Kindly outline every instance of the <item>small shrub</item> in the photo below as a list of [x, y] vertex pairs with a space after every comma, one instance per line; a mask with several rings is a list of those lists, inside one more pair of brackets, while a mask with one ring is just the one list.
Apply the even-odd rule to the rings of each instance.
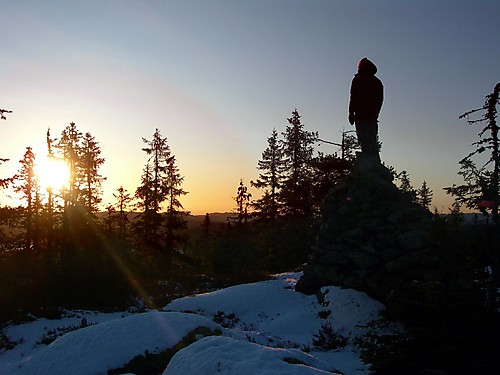
[[12, 341], [8, 336], [1, 333], [0, 334], [0, 350], [4, 350], [3, 349], [7, 350], [11, 350], [18, 344], [23, 342], [24, 341], [22, 338], [20, 342], [18, 342]]
[[321, 319], [327, 319], [328, 317], [331, 313], [331, 311], [329, 310], [322, 310], [318, 312], [318, 317]]
[[347, 345], [347, 338], [336, 332], [332, 328], [330, 323], [326, 322], [328, 323], [322, 324], [321, 328], [318, 334], [314, 334], [313, 344], [315, 348], [323, 351], [336, 350]]
[[299, 360], [299, 359], [291, 357], [286, 357], [282, 359], [285, 362], [291, 364], [300, 365], [304, 365], [304, 366], [308, 365], [304, 362]]
[[239, 320], [234, 313], [225, 314], [224, 312], [220, 311], [218, 311], [214, 316], [213, 321], [218, 324], [225, 328], [234, 328], [234, 327], [239, 321]]
[[85, 319], [85, 324], [83, 324], [83, 319], [82, 324], [78, 325], [58, 327], [53, 330], [48, 330], [36, 344], [39, 345], [48, 345], [55, 341], [58, 338], [70, 332], [78, 330], [86, 327], [90, 325], [94, 325], [96, 323], [87, 323]]

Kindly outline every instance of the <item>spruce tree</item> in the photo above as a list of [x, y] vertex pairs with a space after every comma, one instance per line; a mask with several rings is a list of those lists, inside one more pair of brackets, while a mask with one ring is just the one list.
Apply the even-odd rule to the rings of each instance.
[[77, 129], [76, 125], [73, 121], [62, 131], [61, 136], [58, 142], [55, 146], [60, 158], [64, 161], [68, 168], [69, 174], [69, 181], [68, 186], [63, 194], [64, 198], [64, 206], [66, 215], [69, 207], [74, 207], [77, 205], [80, 193], [80, 179], [79, 181], [80, 173], [81, 147], [80, 147], [83, 134]]
[[165, 228], [165, 240], [167, 253], [171, 253], [174, 251], [175, 247], [185, 242], [186, 238], [184, 232], [187, 226], [187, 222], [185, 218], [186, 213], [184, 210], [179, 198], [189, 193], [183, 189], [182, 185], [184, 178], [180, 173], [179, 169], [176, 164], [176, 160], [174, 155], [170, 155], [166, 169], [166, 186], [168, 194], [168, 208], [166, 213]]
[[409, 173], [405, 170], [403, 170], [403, 171], [397, 174], [396, 175], [396, 179], [399, 180], [399, 188], [407, 198], [408, 199], [412, 202], [417, 203], [417, 191], [412, 185], [410, 179]]
[[206, 213], [204, 218], [202, 224], [201, 224], [203, 232], [203, 237], [205, 242], [209, 239], [211, 232], [211, 228], [212, 224], [211, 220], [210, 215], [209, 213]]
[[121, 185], [113, 195], [116, 200], [115, 210], [117, 213], [117, 219], [119, 231], [119, 237], [122, 241], [126, 239], [127, 227], [129, 221], [127, 212], [128, 212], [130, 202], [132, 201], [132, 198], [126, 189], [123, 188]]
[[95, 219], [95, 214], [98, 210], [98, 205], [101, 201], [101, 184], [104, 179], [99, 173], [99, 169], [104, 163], [98, 143], [92, 135], [88, 132], [84, 134], [77, 128], [73, 121], [62, 131], [61, 136], [54, 146], [56, 157], [64, 161], [68, 168], [69, 176], [69, 183], [62, 193], [64, 203], [63, 226], [65, 231], [76, 240], [78, 244], [91, 240], [95, 236], [90, 236], [88, 231], [93, 229], [92, 223]]
[[432, 201], [433, 193], [433, 192], [427, 185], [426, 181], [424, 180], [422, 185], [420, 189], [417, 192], [417, 203], [418, 203], [423, 207], [427, 209], [428, 209]]
[[159, 247], [159, 231], [161, 226], [162, 220], [161, 214], [155, 210], [155, 194], [153, 182], [154, 178], [153, 169], [148, 161], [144, 167], [141, 177], [141, 185], [136, 190], [135, 197], [138, 201], [136, 205], [142, 211], [140, 215], [136, 217], [134, 228], [139, 237], [155, 247]]
[[250, 181], [251, 186], [264, 190], [263, 196], [252, 203], [256, 215], [261, 219], [265, 220], [275, 221], [280, 211], [281, 202], [280, 199], [280, 193], [284, 163], [282, 149], [281, 149], [277, 130], [274, 128], [271, 135], [268, 139], [268, 146], [262, 154], [262, 158], [258, 162], [257, 169], [261, 171], [258, 179], [254, 181]]
[[151, 141], [143, 137], [143, 141], [148, 146], [141, 149], [149, 156], [147, 163], [151, 166], [152, 172], [151, 186], [152, 190], [152, 196], [150, 197], [153, 211], [159, 213], [163, 202], [168, 198], [167, 176], [166, 178], [167, 168], [171, 154], [170, 148], [167, 142], [167, 138], [162, 136], [160, 130], [156, 128]]
[[15, 178], [15, 182], [14, 191], [21, 194], [21, 199], [25, 201], [26, 205], [23, 210], [24, 214], [25, 240], [25, 250], [36, 250], [35, 236], [34, 234], [37, 230], [37, 219], [40, 207], [39, 188], [37, 178], [35, 171], [35, 155], [33, 152], [31, 147], [27, 147], [22, 160], [20, 160], [21, 166], [19, 171]]
[[[45, 227], [47, 235], [47, 248], [51, 249], [54, 237], [55, 212], [54, 193], [52, 186], [47, 186], [47, 195], [46, 212], [46, 223]], [[51, 138], [50, 129], [49, 127], [46, 134], [47, 156], [49, 160], [55, 159], [53, 147], [54, 140]]]
[[236, 210], [237, 216], [235, 221], [239, 224], [243, 224], [247, 222], [249, 217], [248, 208], [250, 205], [250, 201], [252, 194], [248, 192], [248, 187], [244, 183], [242, 179], [240, 179], [239, 186], [237, 190], [237, 194], [235, 198], [236, 204], [237, 205]]
[[284, 160], [284, 179], [281, 191], [281, 198], [283, 202], [285, 214], [296, 217], [305, 215], [307, 216], [313, 214], [313, 198], [311, 193], [313, 183], [311, 169], [311, 164], [314, 150], [313, 146], [318, 138], [317, 132], [309, 132], [304, 129], [304, 124], [301, 123], [301, 117], [296, 109], [292, 113], [292, 117], [287, 119], [289, 124], [283, 134], [283, 139], [281, 143]]
[[[456, 197], [461, 203], [465, 203], [467, 207], [479, 209], [486, 213], [491, 210], [493, 221], [497, 228], [499, 227], [498, 218], [498, 207], [500, 203], [500, 166], [499, 127], [496, 122], [497, 116], [497, 107], [500, 103], [500, 83], [497, 83], [492, 93], [487, 95], [483, 107], [469, 111], [460, 116], [460, 118], [466, 118], [475, 113], [482, 113], [481, 118], [474, 120], [468, 120], [468, 123], [472, 125], [477, 123], [486, 122], [486, 126], [481, 131], [478, 135], [480, 139], [473, 144], [476, 149], [460, 161], [461, 166], [459, 174], [464, 178], [465, 184], [461, 185], [444, 188], [447, 193]], [[484, 153], [489, 151], [490, 155], [483, 167], [477, 168], [472, 160], [473, 156]]]
[[[12, 178], [9, 178], [5, 179], [0, 179], [0, 188], [5, 188], [12, 182]], [[3, 109], [0, 109], [0, 119], [2, 120], [6, 120], [7, 118], [6, 119], [5, 113], [12, 113], [12, 111]], [[0, 158], [0, 165], [4, 162], [8, 161], [10, 159]]]
[[102, 194], [101, 185], [105, 179], [99, 172], [100, 167], [104, 164], [105, 159], [101, 157], [101, 150], [94, 136], [93, 136], [88, 132], [81, 138], [81, 157], [79, 161], [82, 181], [80, 191], [82, 204], [85, 208], [88, 214], [95, 214], [98, 210], [98, 204], [102, 201], [101, 194]]
[[[160, 242], [163, 241], [169, 263], [176, 244], [180, 243], [184, 238], [180, 233], [186, 226], [182, 204], [178, 198], [188, 193], [182, 189], [183, 178], [179, 172], [175, 158], [172, 154], [166, 138], [161, 135], [160, 131], [156, 128], [152, 140], [142, 139], [147, 146], [141, 149], [149, 156], [141, 182], [141, 186], [137, 188], [136, 197], [141, 200], [140, 205], [144, 210], [141, 218], [143, 229], [147, 232], [151, 231], [152, 237], [156, 239], [156, 247], [160, 246]], [[167, 201], [166, 214], [164, 218], [161, 214], [162, 204]], [[162, 232], [162, 225], [165, 221], [165, 231]]]
[[12, 113], [12, 111], [11, 110], [1, 109], [0, 110], [0, 119], [2, 120], [6, 120], [7, 118], [6, 119], [5, 113]]

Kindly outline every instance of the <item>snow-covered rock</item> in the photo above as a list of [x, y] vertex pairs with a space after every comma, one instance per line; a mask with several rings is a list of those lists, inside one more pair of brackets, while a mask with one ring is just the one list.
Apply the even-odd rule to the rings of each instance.
[[[339, 370], [344, 374], [368, 374], [368, 366], [361, 362], [357, 348], [353, 346], [353, 339], [357, 336], [366, 333], [368, 323], [380, 318], [380, 312], [384, 309], [384, 305], [370, 298], [364, 293], [349, 289], [343, 289], [336, 287], [325, 287], [321, 289], [322, 295], [321, 302], [316, 295], [308, 296], [294, 291], [293, 288], [301, 273], [279, 275], [273, 280], [235, 286], [214, 292], [178, 299], [165, 306], [163, 310], [195, 312], [208, 318], [222, 320], [221, 324], [226, 327], [223, 336], [234, 338], [247, 343], [230, 346], [227, 340], [217, 339], [205, 340], [182, 350], [176, 355], [174, 364], [168, 367], [168, 374], [179, 374], [184, 366], [196, 366], [196, 364], [182, 364], [183, 359], [206, 356], [213, 358], [212, 365], [218, 365], [216, 373], [229, 374], [251, 374], [256, 372], [244, 372], [244, 364], [235, 367], [236, 358], [245, 358], [245, 349], [261, 355], [262, 363], [253, 363], [260, 369], [267, 369], [256, 373], [283, 374], [293, 373], [288, 363], [282, 363], [281, 354], [298, 359], [313, 366], [319, 366], [316, 370], [328, 371]], [[334, 331], [346, 339], [347, 345], [334, 351], [315, 350], [314, 343], [315, 337], [325, 325], [329, 325]], [[216, 343], [225, 349], [207, 349], [207, 342]], [[301, 350], [308, 351], [307, 357], [294, 357], [289, 353], [300, 353]], [[270, 357], [274, 358], [268, 368], [265, 364]], [[248, 343], [259, 344], [255, 346], [247, 347]], [[315, 372], [296, 372], [302, 374]], [[233, 368], [238, 370], [232, 373]], [[186, 373], [199, 373], [187, 371]]]
[[[176, 353], [163, 374], [226, 374], [306, 374], [341, 373], [347, 375], [369, 374], [368, 366], [361, 361], [354, 339], [368, 331], [367, 324], [379, 318], [383, 305], [358, 291], [330, 286], [321, 289], [321, 295], [308, 296], [294, 291], [294, 286], [302, 273], [276, 275], [272, 280], [236, 286], [210, 293], [177, 299], [165, 306], [162, 312], [154, 311], [131, 315], [78, 312], [59, 321], [40, 320], [7, 328], [2, 332], [18, 345], [13, 349], [0, 351], [0, 374], [27, 375], [62, 374], [83, 375], [106, 374], [108, 370], [122, 368], [134, 358], [147, 352], [154, 354], [174, 347], [201, 326], [221, 336], [196, 335], [196, 341]], [[90, 325], [65, 334], [49, 345], [40, 344], [41, 338], [56, 327], [77, 326], [84, 317]], [[342, 343], [335, 348], [317, 344], [320, 332], [338, 334]]]
[[[333, 373], [313, 367], [320, 361], [298, 350], [271, 348], [248, 342], [220, 336], [218, 337], [207, 337], [178, 352], [172, 359], [163, 375], [178, 375], [193, 374], [202, 375], [225, 374], [252, 375], [258, 374], [263, 375], [278, 375], [282, 374], [293, 375], [308, 375], [331, 374]], [[327, 366], [326, 362], [321, 365]]]
[[120, 319], [116, 319], [68, 333], [47, 346], [26, 357], [10, 370], [9, 374], [65, 375], [69, 374], [76, 375], [103, 374], [112, 369], [121, 367], [137, 356], [146, 352], [157, 353], [173, 346], [179, 342], [190, 332], [199, 327], [206, 327], [214, 331], [219, 328], [217, 324], [201, 316], [190, 314], [159, 312], [149, 312], [130, 316]]

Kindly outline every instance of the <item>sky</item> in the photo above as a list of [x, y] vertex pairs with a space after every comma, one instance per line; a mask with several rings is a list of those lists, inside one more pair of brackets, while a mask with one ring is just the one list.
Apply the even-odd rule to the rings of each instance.
[[[298, 110], [307, 131], [318, 131], [321, 139], [340, 142], [342, 130], [353, 130], [346, 119], [350, 85], [359, 60], [365, 55], [376, 64], [385, 89], [385, 98], [379, 121], [382, 161], [399, 171], [406, 170], [414, 187], [420, 187], [424, 179], [435, 194], [432, 206], [446, 213], [453, 200], [442, 188], [460, 182], [458, 161], [472, 150], [481, 126], [472, 127], [458, 117], [464, 112], [482, 106], [485, 98], [499, 81], [500, 2], [492, 0], [351, 1], [243, 0], [118, 0], [58, 1], [2, 0], [0, 15], [1, 52], [0, 56], [1, 108], [13, 110], [0, 125], [0, 157], [12, 160], [0, 166], [0, 177], [5, 178], [17, 171], [26, 146], [34, 147], [36, 154], [46, 154], [44, 146], [47, 127], [55, 137], [71, 122], [75, 122], [79, 130], [91, 133], [99, 143], [105, 162], [100, 172], [107, 178], [103, 186], [105, 202], [110, 202], [116, 189], [122, 185], [133, 196], [147, 159], [142, 138], [151, 138], [157, 127], [167, 139], [184, 179], [183, 188], [190, 193], [182, 198], [184, 208], [194, 214], [230, 211], [236, 207], [234, 199], [241, 178], [247, 185], [260, 174], [256, 167], [273, 129], [284, 131], [293, 110]], [[338, 151], [334, 146], [323, 143], [316, 150], [326, 153]], [[251, 193], [258, 197], [259, 192], [250, 187]]]

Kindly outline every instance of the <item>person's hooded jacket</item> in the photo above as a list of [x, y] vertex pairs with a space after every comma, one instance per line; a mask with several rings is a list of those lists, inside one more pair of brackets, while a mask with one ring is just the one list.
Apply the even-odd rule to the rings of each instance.
[[355, 75], [352, 81], [350, 93], [349, 114], [349, 121], [352, 125], [354, 122], [377, 121], [383, 102], [383, 86], [381, 82], [375, 75], [377, 71], [377, 67], [369, 60], [366, 57], [361, 59], [358, 65], [358, 71]]

